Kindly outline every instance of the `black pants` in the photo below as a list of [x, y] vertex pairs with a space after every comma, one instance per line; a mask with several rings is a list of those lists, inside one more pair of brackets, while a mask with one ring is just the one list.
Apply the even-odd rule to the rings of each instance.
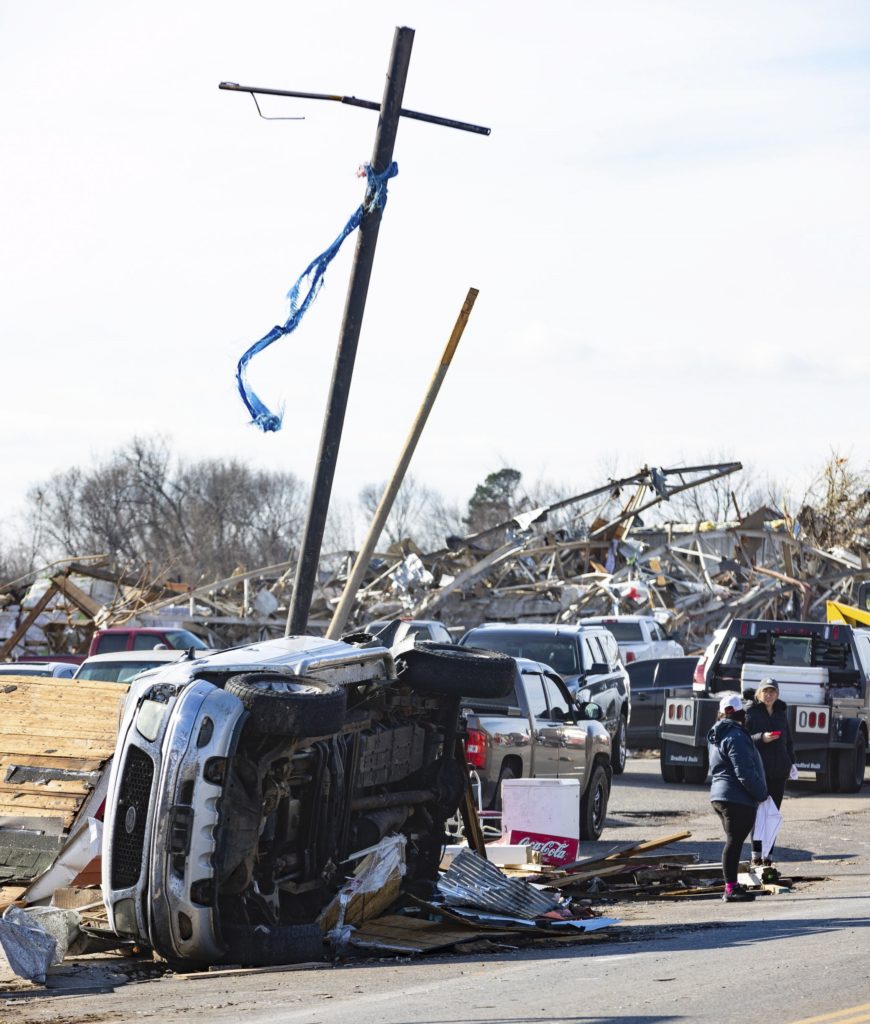
[[[767, 778], [767, 784], [769, 795], [773, 800], [777, 808], [780, 810], [784, 795], [786, 779], [771, 779]], [[762, 851], [762, 842], [759, 840], [752, 839], [752, 854], [754, 859], [761, 859]], [[771, 845], [771, 852], [773, 848]]]
[[726, 883], [736, 883], [737, 879], [741, 852], [744, 843], [753, 829], [756, 813], [756, 807], [727, 801], [713, 801], [712, 805], [722, 823], [726, 838], [722, 856], [723, 875]]

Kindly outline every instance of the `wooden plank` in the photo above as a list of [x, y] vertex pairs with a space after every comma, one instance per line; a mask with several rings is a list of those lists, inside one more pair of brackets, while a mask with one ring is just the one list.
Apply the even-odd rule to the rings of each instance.
[[0, 687], [0, 698], [4, 693], [7, 682], [13, 682], [18, 691], [39, 690], [51, 691], [56, 695], [66, 693], [74, 694], [78, 691], [91, 691], [103, 692], [107, 695], [114, 693], [122, 693], [129, 689], [129, 684], [96, 680], [72, 679], [47, 676], [24, 675], [20, 676], [10, 675], [4, 675]]
[[41, 782], [30, 780], [19, 783], [12, 781], [8, 782], [4, 781], [0, 782], [0, 794], [5, 794], [9, 796], [25, 793], [36, 795], [48, 793], [53, 794], [65, 794], [70, 793], [78, 795], [91, 791], [95, 787], [86, 780], [72, 778], [74, 779], [51, 779]]
[[24, 808], [33, 809], [59, 811], [65, 812], [71, 808], [74, 809], [79, 805], [86, 794], [70, 794], [42, 795], [23, 793], [11, 794], [0, 790], [0, 813], [7, 813], [24, 814]]
[[389, 915], [366, 923], [353, 934], [351, 941], [353, 945], [365, 948], [388, 949], [400, 952], [424, 952], [453, 946], [457, 944], [484, 938], [491, 939], [500, 934], [508, 936], [510, 931], [504, 929], [500, 932], [484, 931], [471, 924], [464, 926], [397, 915]]
[[692, 834], [690, 831], [683, 831], [655, 840], [643, 841], [625, 849], [608, 855], [605, 859], [609, 860], [622, 859], [633, 855], [640, 852], [647, 851], [659, 848], [681, 840], [690, 838]]
[[20, 758], [15, 758], [12, 754], [2, 753], [0, 757], [0, 778], [4, 778], [9, 767], [15, 766], [62, 769], [86, 772], [98, 771], [104, 763], [104, 759], [98, 758], [77, 758], [61, 757], [54, 755], [42, 755], [28, 754]]
[[38, 756], [47, 755], [81, 757], [87, 755], [105, 760], [114, 753], [115, 746], [114, 742], [110, 745], [101, 739], [54, 736], [38, 736], [22, 734], [11, 736], [0, 736], [0, 745], [4, 752], [4, 757], [10, 755], [21, 756], [32, 752]]
[[53, 595], [55, 587], [51, 585], [24, 618], [13, 633], [0, 648], [0, 660], [5, 660], [14, 649], [17, 644], [24, 636], [29, 628], [46, 606]]

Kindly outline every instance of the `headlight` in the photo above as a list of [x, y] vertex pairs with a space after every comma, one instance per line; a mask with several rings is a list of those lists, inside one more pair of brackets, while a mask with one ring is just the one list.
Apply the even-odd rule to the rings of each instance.
[[138, 929], [136, 920], [134, 899], [126, 898], [115, 903], [113, 907], [113, 923], [116, 933], [134, 936], [138, 936]]
[[137, 715], [136, 724], [137, 731], [147, 740], [154, 741], [159, 734], [162, 722], [168, 708], [166, 703], [147, 699], [142, 701]]

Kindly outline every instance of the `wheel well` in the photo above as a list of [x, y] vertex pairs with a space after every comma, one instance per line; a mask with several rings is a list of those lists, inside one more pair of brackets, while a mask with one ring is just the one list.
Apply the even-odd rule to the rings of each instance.
[[610, 759], [606, 754], [600, 753], [596, 754], [590, 767], [590, 777], [594, 769], [599, 765], [604, 768], [609, 780], [611, 780], [612, 774], [612, 767]]

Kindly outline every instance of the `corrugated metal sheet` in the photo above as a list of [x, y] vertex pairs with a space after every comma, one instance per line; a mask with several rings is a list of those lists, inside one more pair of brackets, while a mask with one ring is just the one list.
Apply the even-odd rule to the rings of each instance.
[[462, 851], [453, 861], [449, 869], [443, 874], [438, 883], [438, 888], [448, 903], [457, 906], [471, 906], [530, 920], [559, 908], [563, 904], [560, 897], [543, 893], [524, 881], [507, 877], [498, 868], [468, 849]]

